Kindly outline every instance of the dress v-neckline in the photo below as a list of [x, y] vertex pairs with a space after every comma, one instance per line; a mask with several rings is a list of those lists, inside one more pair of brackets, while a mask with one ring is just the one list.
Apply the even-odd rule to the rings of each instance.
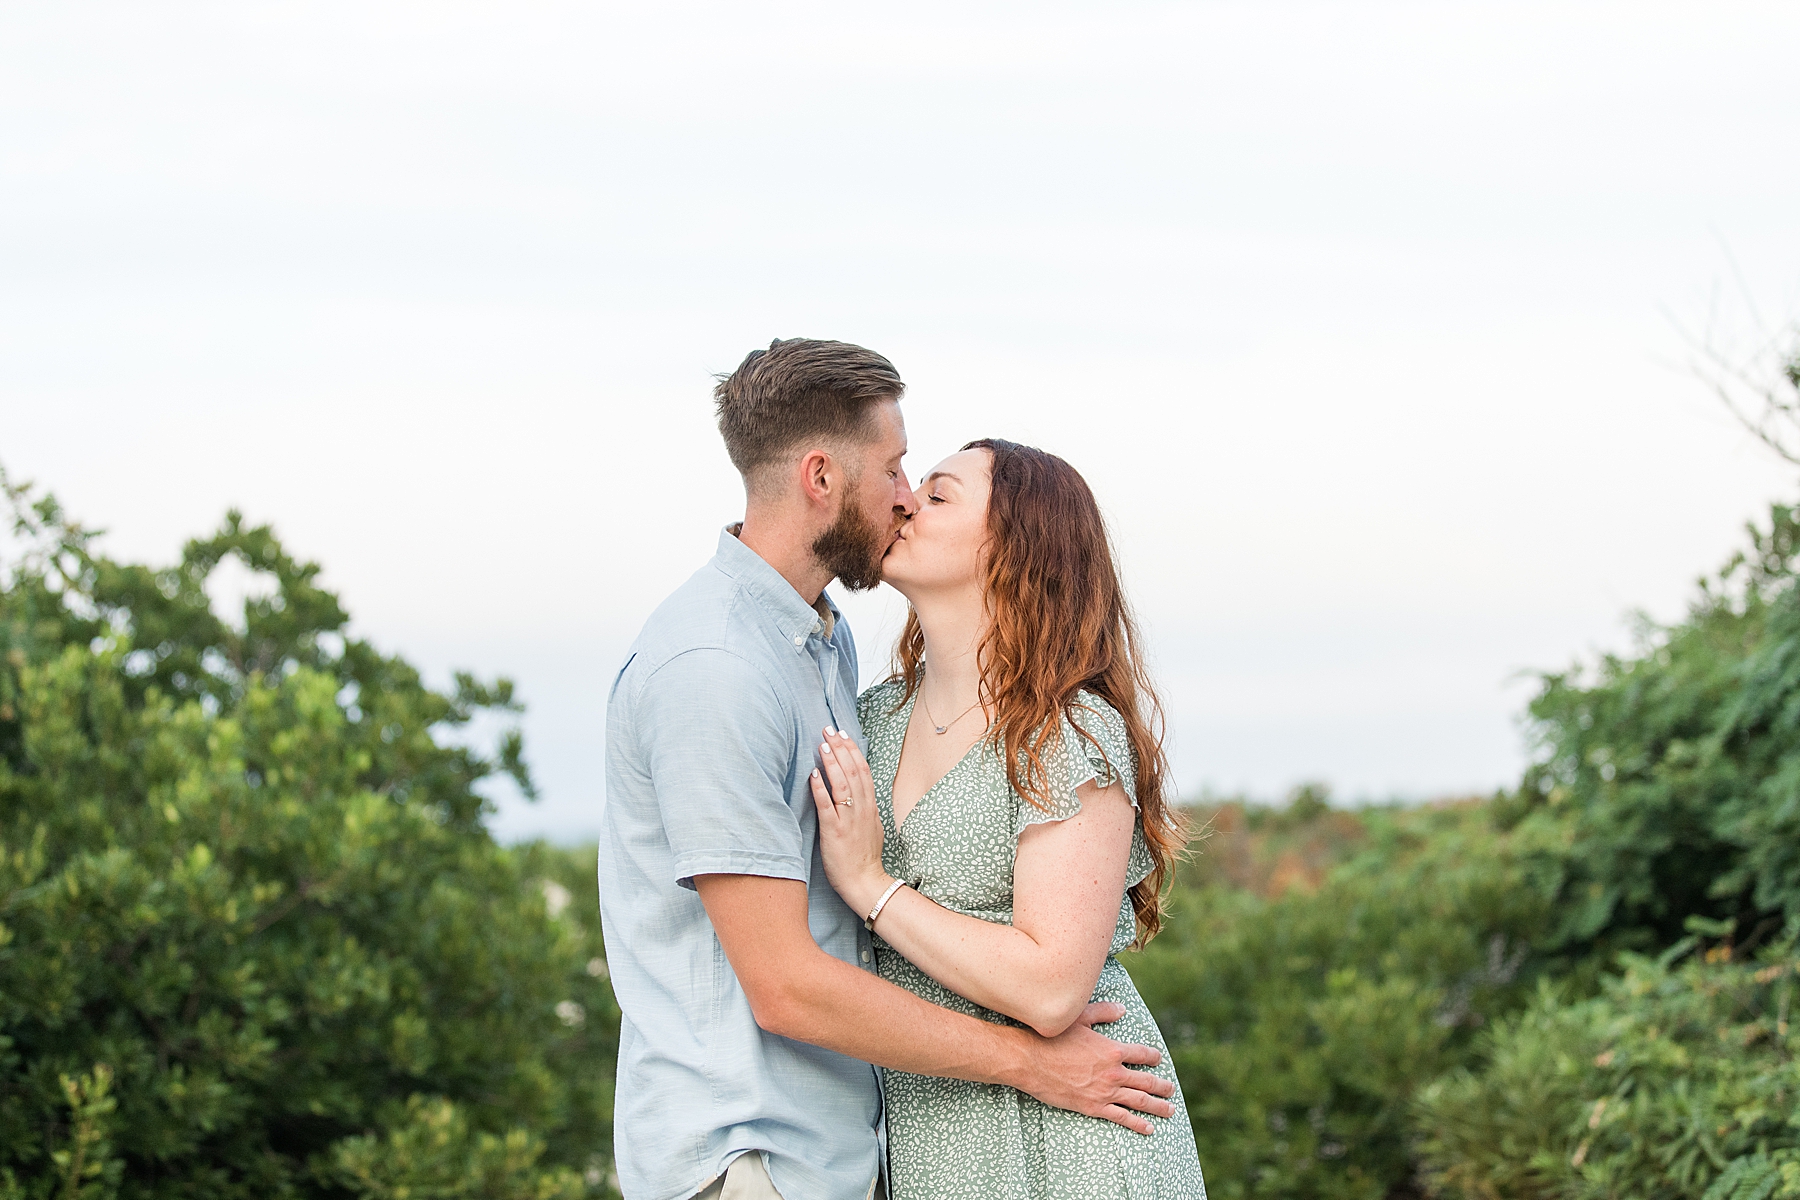
[[987, 738], [986, 731], [970, 745], [959, 759], [925, 789], [910, 807], [904, 819], [896, 815], [894, 799], [894, 787], [905, 751], [913, 713], [921, 693], [916, 691], [905, 704], [900, 729], [899, 745], [894, 757], [893, 768], [887, 779], [887, 812], [894, 831], [897, 835], [932, 795], [973, 756]]

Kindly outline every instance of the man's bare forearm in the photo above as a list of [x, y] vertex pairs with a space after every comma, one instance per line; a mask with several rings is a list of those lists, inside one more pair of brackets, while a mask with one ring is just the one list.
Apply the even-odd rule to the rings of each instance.
[[[1048, 1104], [1112, 1121], [1145, 1135], [1153, 1129], [1142, 1115], [1171, 1116], [1173, 1083], [1131, 1069], [1126, 1062], [1152, 1066], [1161, 1057], [1153, 1048], [1120, 1046], [1087, 1026], [1116, 1020], [1125, 1014], [1119, 1005], [1090, 1005], [1082, 1020], [1085, 1024], [1054, 1040], [1043, 1039], [1025, 1029], [995, 1024], [944, 1009], [820, 952], [821, 964], [807, 975], [814, 983], [781, 998], [781, 1028], [765, 1025], [775, 1032], [900, 1071], [1016, 1087]], [[1068, 1041], [1072, 1038], [1089, 1040], [1085, 1049]], [[1103, 1045], [1108, 1051], [1096, 1056], [1095, 1047]]]
[[803, 883], [755, 876], [701, 875], [694, 882], [759, 1023], [763, 1029], [896, 1070], [1014, 1086], [1028, 1091], [1042, 1082], [1031, 1078], [1033, 1035], [1015, 1027], [998, 1025], [940, 1008], [856, 966], [823, 952], [806, 925], [807, 897]]
[[794, 984], [784, 987], [769, 1020], [770, 1031], [885, 1067], [911, 1073], [1030, 1088], [1029, 1032], [944, 1009], [863, 970], [818, 951], [817, 958]]
[[820, 949], [807, 926], [807, 891], [799, 881], [741, 875], [700, 875], [694, 883], [759, 1024], [765, 1030], [897, 1070], [1015, 1087], [1053, 1106], [1111, 1120], [1146, 1134], [1151, 1128], [1139, 1113], [1166, 1116], [1173, 1111], [1166, 1099], [1175, 1090], [1172, 1082], [1131, 1068], [1158, 1064], [1162, 1056], [1153, 1048], [1117, 1043], [1094, 1031], [1090, 1025], [1119, 1020], [1124, 1010], [1119, 1005], [1091, 1005], [1076, 1027], [1049, 1041], [1017, 1027], [994, 1024], [938, 1007]]

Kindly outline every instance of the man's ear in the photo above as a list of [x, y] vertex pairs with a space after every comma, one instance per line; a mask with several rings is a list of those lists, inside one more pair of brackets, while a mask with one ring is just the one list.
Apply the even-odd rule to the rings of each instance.
[[830, 502], [835, 492], [841, 490], [842, 473], [832, 456], [823, 449], [808, 450], [800, 462], [800, 470], [802, 490], [809, 501], [818, 504], [825, 504]]

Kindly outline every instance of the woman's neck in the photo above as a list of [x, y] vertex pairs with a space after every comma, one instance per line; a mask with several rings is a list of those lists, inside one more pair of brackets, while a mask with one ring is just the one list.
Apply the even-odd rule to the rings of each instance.
[[927, 705], [937, 717], [947, 720], [977, 704], [982, 698], [978, 651], [988, 620], [980, 595], [924, 598], [913, 603], [924, 638], [924, 651], [927, 667], [922, 687]]

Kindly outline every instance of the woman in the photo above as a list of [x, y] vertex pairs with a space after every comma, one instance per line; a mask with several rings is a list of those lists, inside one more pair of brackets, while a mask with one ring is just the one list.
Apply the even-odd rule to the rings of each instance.
[[[974, 441], [929, 474], [917, 490], [919, 508], [883, 561], [883, 575], [913, 606], [898, 647], [896, 675], [862, 695], [858, 708], [869, 749], [866, 761], [851, 738], [829, 730], [813, 785], [827, 875], [853, 910], [870, 915], [881, 976], [937, 1004], [997, 1022], [1018, 1021], [1049, 1037], [1064, 1031], [1091, 1001], [1117, 1001], [1127, 1012], [1107, 1034], [1164, 1049], [1159, 1075], [1176, 1078], [1154, 1021], [1115, 954], [1160, 928], [1161, 887], [1184, 842], [1183, 823], [1165, 801], [1166, 763], [1147, 714], [1157, 713], [1097, 505], [1081, 476], [1058, 457], [1007, 441]], [[1147, 1137], [1115, 1123], [1055, 1109], [1011, 1088], [887, 1071], [885, 1086], [892, 1200], [1017, 1200], [1063, 1197], [1202, 1200], [1206, 1192], [1180, 1091], [1172, 1118], [1137, 1118]]]

